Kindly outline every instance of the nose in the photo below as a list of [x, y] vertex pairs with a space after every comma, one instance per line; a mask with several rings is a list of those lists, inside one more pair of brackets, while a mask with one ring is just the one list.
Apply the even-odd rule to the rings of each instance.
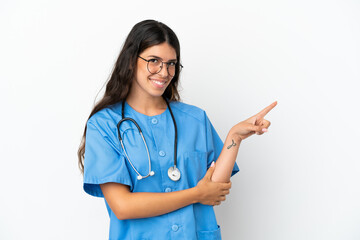
[[158, 73], [161, 77], [166, 78], [167, 78], [169, 74], [168, 75], [167, 64], [163, 63], [162, 67], [159, 73]]

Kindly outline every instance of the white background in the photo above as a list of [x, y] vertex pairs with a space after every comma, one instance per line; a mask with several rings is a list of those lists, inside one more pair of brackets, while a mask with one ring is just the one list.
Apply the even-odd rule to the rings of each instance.
[[82, 177], [77, 167], [77, 151], [86, 122], [95, 101], [100, 99], [104, 90], [100, 90], [108, 78], [124, 40], [134, 24], [144, 19], [156, 19], [170, 26], [177, 33], [182, 49], [182, 62], [185, 67], [181, 79], [183, 101], [205, 109], [223, 141], [232, 125], [255, 114], [273, 102], [278, 100], [278, 105], [266, 117], [272, 124], [268, 132], [261, 136], [255, 135], [242, 142], [237, 160], [241, 171], [232, 178], [232, 190], [226, 202], [216, 208], [217, 220], [222, 229], [223, 239], [268, 240], [336, 240], [360, 240], [360, 168], [359, 147], [360, 13], [360, 2], [354, 0], [254, 1], [33, 1], [0, 0], [0, 100], [1, 104], [0, 181], [1, 186], [0, 209], [0, 239], [107, 239], [109, 223], [103, 199], [88, 196], [82, 189]]

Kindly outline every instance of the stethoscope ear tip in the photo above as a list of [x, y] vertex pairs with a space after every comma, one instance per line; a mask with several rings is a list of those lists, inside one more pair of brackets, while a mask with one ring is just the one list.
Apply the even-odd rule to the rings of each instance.
[[139, 175], [138, 177], [137, 175], [137, 179], [140, 180], [143, 178], [143, 177]]
[[155, 172], [153, 171], [151, 171], [150, 174], [150, 176], [154, 176]]

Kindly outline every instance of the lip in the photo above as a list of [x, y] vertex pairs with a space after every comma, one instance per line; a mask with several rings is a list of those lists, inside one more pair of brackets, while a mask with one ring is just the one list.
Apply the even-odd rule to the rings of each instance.
[[[151, 80], [152, 85], [159, 89], [163, 89], [162, 88], [166, 87], [166, 83], [169, 81], [158, 79], [149, 78], [150, 82]], [[156, 82], [160, 82], [161, 84], [156, 83]]]

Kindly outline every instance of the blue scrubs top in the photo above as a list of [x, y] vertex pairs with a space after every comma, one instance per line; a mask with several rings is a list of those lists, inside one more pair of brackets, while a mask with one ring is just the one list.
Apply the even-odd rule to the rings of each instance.
[[[113, 182], [129, 185], [132, 192], [164, 192], [177, 191], [195, 187], [204, 176], [212, 161], [216, 161], [223, 147], [223, 143], [208, 118], [204, 110], [194, 106], [180, 102], [169, 102], [175, 118], [178, 131], [177, 166], [181, 172], [181, 178], [176, 183], [168, 178], [168, 168], [174, 165], [174, 127], [169, 108], [159, 115], [149, 116], [137, 112], [125, 102], [125, 117], [131, 117], [139, 124], [147, 144], [151, 160], [151, 165], [155, 175], [141, 180], [137, 180], [137, 175], [126, 158], [121, 147], [118, 137], [117, 124], [121, 119], [121, 101], [97, 112], [87, 121], [84, 167], [84, 189], [86, 193], [98, 197], [104, 197], [99, 184]], [[109, 239], [153, 239], [162, 240], [175, 239], [188, 240], [197, 239], [216, 240], [221, 239], [220, 228], [217, 223], [213, 206], [199, 204], [192, 204], [169, 213], [154, 217], [138, 219], [119, 220], [112, 211], [104, 198], [110, 219], [110, 226]], [[121, 126], [120, 133], [123, 139], [125, 148], [132, 163], [141, 175], [147, 175], [149, 171], [149, 164], [145, 146], [136, 126], [131, 121], [126, 121]], [[232, 175], [240, 170], [235, 162]]]

